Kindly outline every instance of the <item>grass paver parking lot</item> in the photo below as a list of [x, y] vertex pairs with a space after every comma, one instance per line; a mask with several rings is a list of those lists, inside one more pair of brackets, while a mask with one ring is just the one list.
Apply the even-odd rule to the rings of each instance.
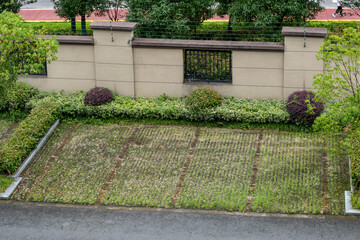
[[195, 134], [195, 128], [159, 127], [141, 127], [137, 133], [135, 140], [114, 179], [110, 186], [107, 194], [101, 202], [107, 204], [135, 206], [151, 206], [164, 207], [170, 205], [176, 186], [192, 140]]
[[212, 209], [217, 209], [242, 211], [246, 208], [248, 192], [251, 176], [251, 169], [253, 165], [256, 149], [258, 133], [250, 133], [242, 131], [232, 130], [202, 130], [184, 184], [178, 203], [178, 207], [184, 207]]
[[321, 146], [317, 143], [312, 134], [302, 133], [292, 133], [264, 132], [263, 136], [263, 140], [260, 151], [259, 163], [256, 186], [253, 197], [252, 209], [255, 211], [268, 212], [313, 213], [320, 213], [322, 210], [322, 194], [323, 190], [322, 179], [322, 161]]
[[13, 199], [20, 200], [72, 203], [135, 206], [196, 208], [235, 211], [247, 211], [297, 213], [319, 213], [342, 214], [344, 209], [343, 194], [348, 187], [348, 163], [343, 157], [324, 150], [321, 136], [314, 133], [286, 132], [266, 130], [259, 131], [255, 130], [250, 131], [229, 129], [168, 126], [126, 125], [113, 124], [105, 125], [94, 125], [82, 124], [78, 126], [62, 123], [26, 170], [23, 181], [12, 196]]
[[131, 133], [132, 127], [112, 125], [99, 126], [89, 125], [80, 125], [73, 134], [70, 141], [65, 145], [52, 166], [48, 171], [45, 176], [33, 189], [28, 198], [31, 201], [62, 202], [89, 204], [95, 203], [102, 187], [105, 183], [108, 175], [116, 163], [117, 158], [125, 142]]

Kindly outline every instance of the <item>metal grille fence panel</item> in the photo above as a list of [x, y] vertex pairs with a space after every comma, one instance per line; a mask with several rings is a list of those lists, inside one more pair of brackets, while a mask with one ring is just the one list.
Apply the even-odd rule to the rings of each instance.
[[203, 50], [184, 50], [184, 78], [185, 82], [194, 82], [198, 81], [215, 82], [232, 82], [232, 51]]

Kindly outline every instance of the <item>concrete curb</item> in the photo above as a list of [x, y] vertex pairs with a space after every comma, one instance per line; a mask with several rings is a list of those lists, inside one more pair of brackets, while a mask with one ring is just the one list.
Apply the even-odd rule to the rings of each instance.
[[0, 193], [0, 199], [8, 199], [19, 184], [21, 182], [22, 178], [23, 177], [19, 177], [20, 175], [41, 148], [47, 140], [51, 134], [58, 125], [60, 121], [58, 119], [51, 127], [46, 134], [39, 142], [36, 147], [29, 155], [14, 174], [10, 177], [14, 178], [14, 182], [6, 189], [4, 193]]
[[348, 215], [353, 215], [360, 216], [360, 210], [358, 209], [354, 209], [352, 208], [351, 199], [351, 195], [354, 189], [354, 186], [352, 185], [351, 168], [351, 160], [349, 156], [349, 163], [350, 187], [351, 191], [345, 191], [345, 214]]
[[13, 176], [11, 177], [16, 178], [20, 176], [20, 175], [33, 158], [37, 153], [46, 141], [51, 134], [54, 129], [58, 126], [59, 122], [59, 120], [57, 120], [51, 127], [46, 134], [40, 141], [37, 146], [36, 149], [33, 150], [26, 159], [17, 170]]
[[0, 193], [0, 199], [8, 199], [13, 192], [21, 181], [22, 179], [22, 177], [19, 177], [15, 178], [14, 182], [6, 189], [4, 193]]
[[346, 215], [355, 215], [360, 216], [360, 210], [358, 209], [353, 209], [351, 203], [351, 192], [349, 191], [345, 191], [345, 211]]

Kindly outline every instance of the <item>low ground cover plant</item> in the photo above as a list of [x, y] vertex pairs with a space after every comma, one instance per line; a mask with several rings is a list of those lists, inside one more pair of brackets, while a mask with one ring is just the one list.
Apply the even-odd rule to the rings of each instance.
[[59, 105], [51, 101], [43, 101], [36, 106], [31, 112], [29, 116], [21, 122], [19, 126], [0, 150], [2, 160], [0, 163], [0, 173], [5, 173], [10, 174], [15, 172], [25, 158], [36, 145], [38, 142], [45, 134], [49, 128], [55, 121], [58, 117], [59, 109]]

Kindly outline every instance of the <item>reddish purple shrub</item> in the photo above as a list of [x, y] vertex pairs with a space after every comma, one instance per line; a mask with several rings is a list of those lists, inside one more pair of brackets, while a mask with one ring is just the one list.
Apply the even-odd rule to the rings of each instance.
[[108, 103], [114, 100], [112, 93], [109, 89], [101, 87], [96, 87], [91, 89], [86, 93], [84, 101], [84, 104], [88, 106], [97, 106], [102, 105], [106, 103]]
[[[324, 109], [323, 102], [315, 101], [315, 97], [313, 93], [305, 90], [292, 93], [289, 97], [287, 101], [286, 108], [290, 116], [292, 122], [298, 125], [302, 125], [311, 126], [315, 120], [317, 116], [321, 114]], [[311, 105], [311, 109], [307, 108], [309, 103]]]

